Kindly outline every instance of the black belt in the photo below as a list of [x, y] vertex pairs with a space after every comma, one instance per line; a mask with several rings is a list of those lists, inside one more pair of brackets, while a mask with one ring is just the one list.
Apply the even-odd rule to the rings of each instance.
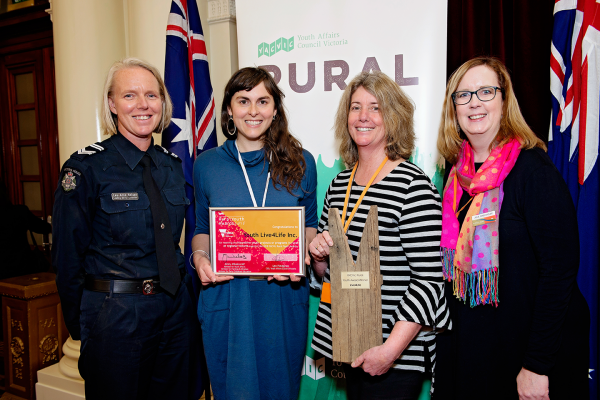
[[154, 278], [146, 279], [120, 279], [116, 280], [104, 279], [96, 279], [88, 275], [85, 278], [85, 289], [97, 292], [111, 292], [111, 280], [113, 283], [113, 293], [121, 293], [138, 294], [151, 295], [159, 293], [163, 291], [160, 285], [160, 281]]

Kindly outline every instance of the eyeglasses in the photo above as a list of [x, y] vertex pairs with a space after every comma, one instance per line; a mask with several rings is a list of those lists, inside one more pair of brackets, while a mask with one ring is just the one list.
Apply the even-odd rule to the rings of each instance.
[[487, 87], [483, 87], [475, 91], [458, 91], [452, 94], [451, 96], [453, 100], [456, 105], [463, 105], [468, 104], [471, 100], [474, 93], [480, 101], [485, 102], [491, 101], [495, 98], [497, 91], [503, 92], [503, 89], [498, 87], [489, 86]]

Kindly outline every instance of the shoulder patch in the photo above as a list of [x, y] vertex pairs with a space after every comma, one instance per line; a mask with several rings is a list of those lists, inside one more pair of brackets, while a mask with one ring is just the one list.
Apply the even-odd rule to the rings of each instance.
[[159, 145], [155, 145], [155, 148], [160, 151], [176, 159], [180, 162], [182, 162], [181, 158], [177, 155], [174, 153], [169, 151], [165, 148]]
[[89, 156], [105, 150], [105, 149], [101, 144], [101, 142], [98, 142], [81, 149], [80, 149], [76, 152], [72, 154], [72, 157], [81, 160], [87, 156]]
[[68, 192], [76, 189], [78, 183], [77, 179], [81, 176], [81, 172], [75, 169], [66, 166], [63, 170], [63, 176], [61, 181], [61, 185], [64, 191]]

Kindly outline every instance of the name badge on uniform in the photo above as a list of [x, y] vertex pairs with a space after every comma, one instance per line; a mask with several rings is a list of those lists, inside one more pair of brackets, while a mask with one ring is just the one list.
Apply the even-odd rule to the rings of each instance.
[[127, 193], [112, 193], [111, 196], [113, 201], [124, 201], [139, 200], [139, 194], [136, 192], [131, 192]]
[[490, 223], [496, 221], [496, 216], [495, 211], [491, 211], [491, 212], [484, 213], [476, 215], [472, 217], [472, 222], [473, 226], [478, 226]]

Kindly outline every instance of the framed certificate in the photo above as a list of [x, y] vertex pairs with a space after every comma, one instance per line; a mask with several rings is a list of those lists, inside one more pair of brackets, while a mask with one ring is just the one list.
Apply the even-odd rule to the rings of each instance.
[[305, 244], [304, 207], [265, 207], [259, 208], [249, 207], [211, 208], [209, 209], [210, 217], [210, 241], [212, 268], [216, 274], [231, 275], [276, 275], [305, 274], [304, 256], [305, 252]]

